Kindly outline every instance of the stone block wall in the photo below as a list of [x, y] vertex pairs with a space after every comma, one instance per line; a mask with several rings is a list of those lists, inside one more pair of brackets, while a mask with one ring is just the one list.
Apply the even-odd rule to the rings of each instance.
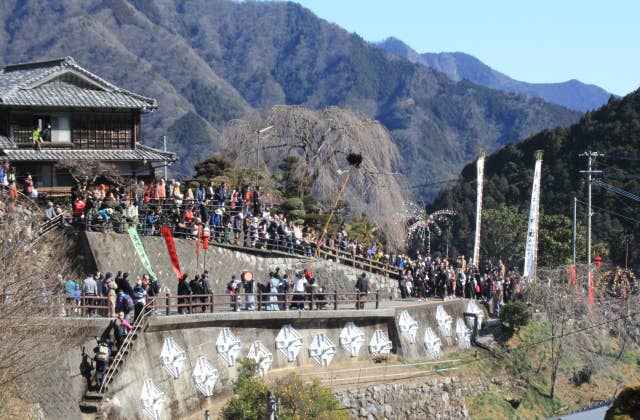
[[464, 400], [464, 388], [458, 377], [432, 377], [421, 383], [408, 383], [382, 384], [354, 390], [339, 391], [334, 394], [343, 406], [348, 407], [349, 418], [366, 419], [464, 419], [470, 418]]

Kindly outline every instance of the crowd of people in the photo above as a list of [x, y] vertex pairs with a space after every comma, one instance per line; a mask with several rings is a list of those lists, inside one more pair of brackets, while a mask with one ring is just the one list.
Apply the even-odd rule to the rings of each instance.
[[436, 258], [418, 253], [415, 259], [411, 259], [404, 255], [399, 256], [396, 264], [402, 273], [398, 281], [398, 285], [402, 298], [415, 298], [421, 300], [433, 297], [438, 297], [447, 300], [457, 297], [480, 300], [490, 306], [488, 311], [498, 318], [502, 307], [505, 303], [522, 297], [522, 277], [516, 268], [508, 271], [505, 266], [500, 260], [496, 266], [489, 265], [483, 270], [477, 268], [472, 259], [466, 260], [464, 255], [458, 257], [456, 264], [452, 264], [446, 259]]
[[135, 226], [144, 236], [160, 235], [160, 226], [169, 226], [172, 230], [174, 237], [195, 239], [201, 237], [209, 241], [246, 247], [263, 249], [303, 255], [310, 257], [314, 255], [318, 246], [325, 250], [324, 255], [336, 259], [349, 259], [356, 260], [382, 268], [390, 267], [391, 259], [377, 242], [361, 243], [356, 238], [350, 237], [342, 226], [338, 233], [322, 235], [312, 226], [299, 224], [287, 219], [285, 212], [270, 203], [264, 205], [259, 185], [252, 189], [247, 183], [232, 189], [224, 182], [216, 185], [212, 182], [196, 187], [183, 188], [180, 182], [173, 180], [167, 182], [162, 178], [156, 182], [145, 183], [142, 179], [132, 188], [122, 186], [110, 188], [104, 184], [78, 189], [73, 192], [72, 216], [69, 220], [77, 227], [96, 231], [111, 230], [124, 233], [126, 227]]

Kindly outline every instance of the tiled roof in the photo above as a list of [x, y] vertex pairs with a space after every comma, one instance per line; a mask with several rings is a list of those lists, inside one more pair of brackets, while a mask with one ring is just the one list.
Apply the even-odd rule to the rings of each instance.
[[176, 160], [175, 154], [169, 152], [165, 152], [146, 146], [138, 144], [136, 150], [124, 150], [111, 149], [107, 150], [67, 149], [44, 149], [40, 151], [35, 149], [8, 149], [3, 151], [7, 159], [12, 162], [19, 161], [51, 161], [74, 160], [86, 161], [90, 160], [111, 161], [139, 161], [144, 160], [148, 162], [163, 162], [167, 161], [172, 162]]
[[[77, 65], [70, 56], [63, 59], [50, 61], [6, 66], [0, 73], [0, 104], [11, 105], [45, 106], [60, 107], [93, 107], [139, 109], [148, 110], [157, 108], [157, 101], [117, 87], [85, 69]], [[92, 88], [84, 88], [66, 83], [46, 83], [52, 79], [66, 74], [70, 73], [90, 83]]]
[[0, 149], [13, 149], [17, 147], [15, 143], [8, 137], [0, 135]]

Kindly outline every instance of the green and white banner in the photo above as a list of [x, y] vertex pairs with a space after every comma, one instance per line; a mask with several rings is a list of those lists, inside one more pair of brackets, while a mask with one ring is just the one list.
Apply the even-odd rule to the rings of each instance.
[[152, 266], [140, 237], [135, 227], [129, 227], [127, 230], [135, 248], [137, 254], [147, 274], [157, 280], [157, 277], [153, 271]]

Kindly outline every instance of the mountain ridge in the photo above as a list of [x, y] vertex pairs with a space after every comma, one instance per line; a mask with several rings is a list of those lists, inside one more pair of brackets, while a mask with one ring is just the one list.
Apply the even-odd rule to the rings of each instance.
[[[256, 121], [252, 116], [278, 104], [297, 105], [315, 109], [337, 106], [354, 110], [383, 123], [404, 158], [401, 166], [392, 169], [402, 172], [411, 184], [423, 183], [424, 178], [436, 179], [453, 175], [474, 156], [477, 149], [494, 150], [507, 142], [523, 138], [545, 128], [568, 125], [578, 120], [579, 113], [531, 97], [495, 91], [467, 82], [454, 83], [443, 74], [427, 67], [395, 58], [359, 37], [321, 19], [298, 4], [277, 2], [235, 2], [224, 0], [167, 0], [162, 3], [152, 3], [139, 0], [51, 0], [40, 13], [36, 0], [8, 0], [0, 15], [0, 61], [6, 64], [72, 55], [80, 65], [124, 88], [159, 100], [160, 108], [144, 119], [144, 138], [146, 143], [159, 147], [163, 135], [169, 134], [168, 147], [178, 152], [180, 160], [171, 170], [176, 177], [192, 174], [194, 163], [209, 157], [221, 148], [220, 135], [226, 121], [241, 118]], [[434, 191], [418, 190], [417, 195], [426, 196]]]
[[402, 41], [393, 37], [376, 44], [389, 53], [408, 59], [412, 62], [421, 64], [437, 70], [445, 74], [453, 81], [460, 81], [465, 79], [489, 88], [539, 97], [553, 103], [581, 112], [596, 109], [607, 102], [611, 94], [597, 85], [587, 84], [575, 79], [554, 83], [533, 83], [516, 80], [490, 67], [477, 58], [469, 54], [461, 52], [419, 53]]

